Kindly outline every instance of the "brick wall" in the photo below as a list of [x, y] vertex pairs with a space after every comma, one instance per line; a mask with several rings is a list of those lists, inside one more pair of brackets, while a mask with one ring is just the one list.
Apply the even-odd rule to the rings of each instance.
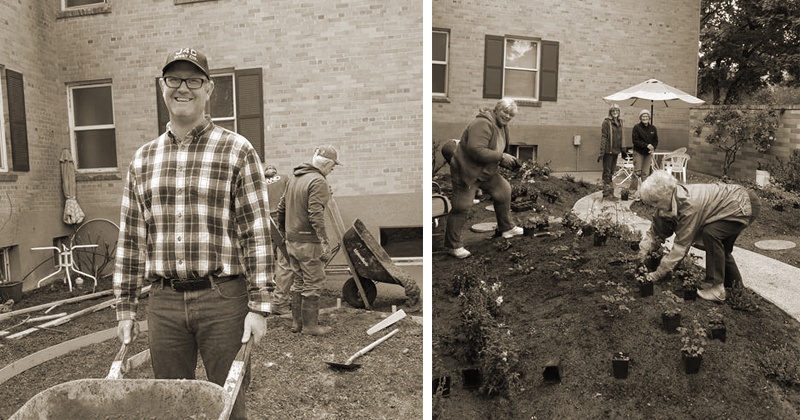
[[[622, 0], [611, 3], [598, 1], [572, 2], [556, 2], [541, 0], [510, 0], [505, 2], [433, 0], [432, 27], [450, 29], [449, 95], [446, 102], [434, 102], [432, 108], [433, 140], [458, 138], [479, 107], [492, 106], [496, 100], [482, 99], [484, 35], [510, 35], [536, 37], [559, 42], [559, 68], [558, 101], [544, 102], [535, 107], [522, 107], [517, 117], [510, 125], [513, 142], [538, 145], [540, 162], [550, 161], [553, 169], [563, 171], [593, 171], [602, 168], [595, 160], [599, 149], [600, 125], [609, 108], [603, 97], [653, 77], [694, 95], [696, 89], [700, 0], [678, 0], [666, 2], [644, 2], [636, 0]], [[654, 120], [666, 149], [686, 145], [687, 110], [655, 104]], [[626, 141], [630, 144], [630, 129], [638, 120], [638, 111], [651, 106], [639, 101], [632, 107], [629, 102], [621, 103]], [[575, 134], [581, 134], [582, 145], [574, 148], [572, 140]]]
[[[68, 84], [90, 81], [112, 80], [119, 172], [100, 176], [80, 174], [78, 178], [78, 200], [89, 218], [103, 217], [117, 222], [124, 174], [134, 150], [157, 135], [155, 82], [168, 52], [188, 45], [206, 53], [212, 70], [263, 68], [265, 158], [283, 173], [308, 160], [317, 144], [337, 144], [344, 162], [329, 178], [347, 223], [360, 217], [376, 237], [381, 227], [422, 225], [422, 2], [366, 0], [335, 2], [323, 0], [304, 1], [220, 0], [175, 5], [173, 1], [109, 1], [102, 13], [62, 14], [58, 0], [0, 0], [0, 65], [24, 74], [31, 172], [0, 174], [0, 228], [13, 203], [14, 219], [0, 233], [0, 247], [16, 243], [21, 250], [51, 244], [52, 238], [71, 232], [61, 221], [63, 204], [57, 160], [61, 150], [70, 147], [67, 100]], [[22, 272], [32, 268], [35, 258], [28, 251], [19, 253]], [[31, 277], [49, 274], [51, 267], [47, 264]]]
[[[741, 150], [737, 153], [735, 161], [729, 170], [728, 177], [735, 179], [755, 181], [755, 172], [759, 164], [776, 163], [776, 156], [786, 163], [793, 149], [800, 148], [800, 105], [785, 106], [781, 119], [781, 125], [777, 132], [777, 138], [766, 153], [760, 153], [750, 144], [745, 144]], [[694, 129], [692, 129], [688, 148], [688, 152], [692, 157], [688, 164], [690, 170], [710, 175], [721, 176], [724, 160], [724, 152], [717, 147], [706, 142], [705, 138], [708, 134], [708, 130], [703, 131], [699, 136], [694, 134]], [[712, 109], [709, 105], [691, 110], [691, 127], [697, 127], [702, 119]]]

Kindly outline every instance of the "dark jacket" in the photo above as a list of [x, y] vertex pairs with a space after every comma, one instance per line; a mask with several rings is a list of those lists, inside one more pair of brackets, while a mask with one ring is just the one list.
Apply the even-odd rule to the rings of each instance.
[[[486, 181], [496, 174], [504, 153], [509, 149], [510, 140], [507, 126], [500, 127], [497, 123], [494, 113], [491, 109], [483, 109], [467, 127], [463, 133], [451, 163], [451, 168], [458, 171], [461, 175], [463, 181], [470, 185], [478, 181]], [[502, 149], [498, 147], [498, 140], [501, 130], [505, 139], [505, 145]]]
[[324, 175], [313, 165], [306, 163], [294, 168], [293, 175], [289, 180], [285, 191], [279, 203], [277, 213], [277, 223], [280, 230], [284, 232], [286, 241], [321, 243], [329, 241], [325, 228], [325, 209], [331, 197], [331, 191]]
[[632, 138], [633, 148], [635, 152], [646, 155], [651, 153], [647, 147], [648, 144], [652, 144], [655, 150], [658, 145], [658, 136], [657, 129], [652, 123], [646, 126], [640, 122], [633, 127], [632, 132]]
[[623, 140], [623, 121], [618, 118], [615, 121], [610, 115], [604, 118], [601, 127], [601, 131], [600, 154], [619, 154], [621, 151]]

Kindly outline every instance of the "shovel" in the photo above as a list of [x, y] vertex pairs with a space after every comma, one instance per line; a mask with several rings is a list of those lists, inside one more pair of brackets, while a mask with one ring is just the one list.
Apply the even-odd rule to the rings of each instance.
[[361, 365], [353, 363], [354, 360], [368, 352], [378, 345], [392, 336], [397, 333], [400, 329], [396, 329], [363, 348], [354, 354], [343, 363], [330, 362], [326, 361], [326, 363], [332, 368], [337, 370], [350, 371], [355, 370], [361, 367]]

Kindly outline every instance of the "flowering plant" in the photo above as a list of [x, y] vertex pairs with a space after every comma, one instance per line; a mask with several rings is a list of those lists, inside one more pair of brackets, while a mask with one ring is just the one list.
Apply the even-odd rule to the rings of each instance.
[[707, 343], [706, 339], [707, 333], [700, 323], [696, 318], [692, 318], [691, 326], [685, 327], [678, 327], [681, 337], [682, 346], [681, 350], [689, 356], [697, 356], [702, 355], [704, 351], [704, 347]]
[[589, 223], [594, 229], [595, 235], [604, 236], [611, 236], [618, 228], [618, 224], [612, 219], [610, 214], [605, 213], [595, 217], [591, 219]]
[[661, 293], [664, 295], [661, 299], [660, 302], [664, 308], [664, 314], [671, 316], [678, 315], [681, 311], [679, 304], [683, 302], [684, 299], [676, 295], [671, 291], [665, 290]]
[[637, 282], [642, 283], [646, 283], [650, 281], [647, 275], [649, 272], [646, 266], [642, 265], [638, 265], [634, 270], [634, 277]]
[[697, 264], [699, 257], [693, 254], [688, 254], [677, 266], [673, 272], [673, 276], [682, 282], [684, 288], [689, 288], [696, 287], [705, 277], [705, 270]]

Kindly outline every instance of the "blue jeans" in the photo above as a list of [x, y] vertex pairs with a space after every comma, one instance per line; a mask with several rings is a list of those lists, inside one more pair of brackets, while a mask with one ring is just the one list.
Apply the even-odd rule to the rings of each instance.
[[476, 191], [480, 188], [484, 194], [488, 193], [492, 199], [498, 230], [504, 232], [511, 229], [515, 226], [511, 219], [511, 186], [507, 180], [497, 173], [486, 181], [482, 182], [478, 181], [477, 185], [468, 185], [461, 177], [458, 171], [454, 170], [451, 175], [452, 191], [452, 208], [447, 218], [445, 237], [445, 246], [452, 249], [463, 247], [462, 236], [462, 231], [468, 220], [469, 212], [472, 207]]
[[639, 182], [644, 182], [651, 173], [653, 154], [642, 154], [634, 151], [633, 155], [634, 165], [634, 175], [631, 180], [631, 185], [629, 189], [633, 191], [637, 190]]
[[286, 245], [289, 256], [289, 269], [294, 280], [291, 286], [291, 292], [301, 292], [304, 297], [320, 296], [320, 292], [322, 285], [326, 278], [324, 270], [326, 265], [321, 259], [323, 252], [321, 243], [309, 243], [303, 242], [287, 241]]
[[[248, 302], [247, 288], [245, 280], [231, 280], [204, 290], [184, 292], [178, 292], [169, 287], [164, 288], [160, 283], [154, 283], [148, 297], [148, 323], [152, 365], [156, 379], [195, 379], [198, 351], [203, 360], [207, 376], [211, 382], [224, 386], [230, 367], [240, 348]], [[248, 361], [244, 379], [231, 414], [231, 419], [246, 419], [244, 394], [250, 380], [250, 366]]]

